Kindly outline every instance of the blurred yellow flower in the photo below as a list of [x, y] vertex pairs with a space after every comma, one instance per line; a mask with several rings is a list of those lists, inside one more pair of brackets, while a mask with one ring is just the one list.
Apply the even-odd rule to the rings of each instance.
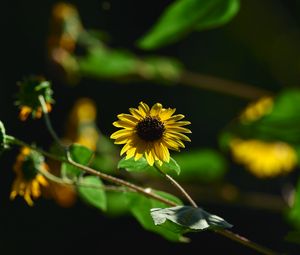
[[277, 176], [277, 175], [289, 173], [296, 165], [298, 160], [297, 155], [295, 151], [291, 146], [286, 143], [282, 142], [267, 142], [259, 140], [252, 139], [248, 140], [238, 139], [240, 138], [235, 138], [230, 141], [230, 146], [233, 156], [237, 162], [242, 164], [246, 166], [254, 175], [261, 178]]
[[110, 137], [115, 140], [115, 144], [125, 144], [122, 149], [120, 154], [122, 155], [126, 152], [126, 159], [134, 157], [135, 161], [144, 156], [146, 159], [149, 165], [153, 165], [156, 160], [160, 165], [164, 162], [169, 162], [170, 158], [169, 149], [179, 151], [180, 148], [186, 147], [182, 141], [191, 141], [188, 137], [181, 133], [192, 133], [189, 129], [182, 127], [191, 123], [188, 121], [179, 121], [185, 117], [183, 114], [173, 115], [177, 109], [166, 109], [159, 103], [154, 104], [151, 109], [147, 104], [140, 102], [138, 108], [130, 108], [129, 110], [131, 114], [119, 114], [118, 117], [119, 120], [114, 122], [113, 125], [122, 129], [115, 132]]
[[242, 112], [240, 116], [240, 120], [244, 123], [247, 123], [255, 121], [259, 119], [265, 115], [271, 112], [273, 107], [273, 98], [271, 97], [263, 97], [257, 101], [248, 105], [246, 109]]
[[13, 199], [18, 195], [22, 196], [30, 207], [33, 205], [32, 197], [37, 198], [41, 195], [41, 186], [48, 187], [48, 181], [37, 171], [40, 169], [48, 172], [48, 167], [44, 161], [44, 157], [36, 152], [32, 151], [28, 147], [23, 147], [20, 153], [17, 157], [16, 162], [13, 167], [13, 169], [16, 175], [16, 178], [13, 183], [10, 198]]
[[95, 121], [96, 121], [97, 112], [95, 104], [91, 99], [85, 98], [77, 100], [74, 106], [71, 111], [68, 123], [67, 134], [66, 139], [67, 139], [74, 143], [78, 143], [89, 148], [95, 152], [99, 138], [99, 133], [97, 129]]

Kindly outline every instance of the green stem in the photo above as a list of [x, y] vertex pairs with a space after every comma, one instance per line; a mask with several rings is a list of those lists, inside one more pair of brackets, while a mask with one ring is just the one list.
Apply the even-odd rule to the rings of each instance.
[[154, 165], [155, 169], [169, 181], [174, 187], [178, 189], [178, 190], [189, 202], [192, 206], [196, 208], [198, 207], [196, 203], [191, 197], [179, 183], [169, 175], [160, 170], [156, 165]]
[[63, 148], [64, 151], [68, 150], [67, 149], [67, 147], [62, 144], [60, 140], [53, 127], [49, 117], [46, 103], [44, 98], [41, 94], [39, 97], [39, 99], [41, 106], [43, 114], [43, 119], [44, 117], [45, 124], [50, 134], [55, 141], [59, 146]]

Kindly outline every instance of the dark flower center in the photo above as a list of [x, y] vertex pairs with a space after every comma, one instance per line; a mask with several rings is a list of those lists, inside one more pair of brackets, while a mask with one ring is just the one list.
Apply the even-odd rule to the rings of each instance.
[[137, 133], [140, 138], [146, 141], [153, 141], [157, 140], [161, 138], [165, 130], [165, 128], [163, 124], [159, 119], [148, 116], [138, 123], [136, 127]]

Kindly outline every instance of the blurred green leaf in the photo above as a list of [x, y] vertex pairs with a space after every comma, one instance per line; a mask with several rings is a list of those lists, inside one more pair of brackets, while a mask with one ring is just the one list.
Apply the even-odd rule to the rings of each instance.
[[283, 91], [274, 98], [274, 103], [271, 112], [263, 116], [259, 119], [255, 121], [247, 123], [238, 122], [231, 125], [226, 132], [239, 137], [248, 139], [249, 138], [255, 138], [267, 141], [282, 141], [296, 146], [300, 144], [300, 133], [298, 127], [300, 124], [300, 89], [290, 89]]
[[107, 209], [106, 211], [107, 215], [112, 216], [120, 216], [126, 214], [128, 214], [130, 211], [130, 198], [128, 194], [128, 192], [108, 191], [106, 192], [107, 198]]
[[153, 56], [149, 57], [144, 57], [138, 71], [140, 75], [146, 79], [154, 79], [160, 81], [166, 81], [168, 82], [173, 81], [177, 81], [180, 77], [183, 71], [183, 67], [181, 63], [177, 60], [163, 57], [158, 57]]
[[174, 158], [180, 166], [182, 170], [179, 178], [182, 180], [192, 181], [196, 181], [200, 180], [209, 182], [223, 177], [226, 171], [227, 167], [226, 161], [224, 157], [218, 152], [214, 150], [206, 149], [201, 150], [196, 150], [185, 153], [174, 155]]
[[117, 167], [117, 162], [113, 156], [114, 155], [108, 154], [96, 154], [91, 165], [91, 167], [102, 172], [109, 173], [114, 173], [117, 171], [115, 171]]
[[292, 243], [300, 244], [300, 231], [291, 231], [285, 236], [284, 240]]
[[[83, 165], [87, 165], [91, 160], [93, 155], [93, 152], [89, 149], [88, 148], [78, 144], [72, 144], [69, 149], [69, 150], [72, 160]], [[82, 171], [76, 167], [73, 166], [67, 163], [63, 163], [61, 167], [61, 174], [63, 178], [75, 179], [80, 175], [82, 174]]]
[[79, 195], [86, 203], [91, 205], [103, 211], [105, 211], [107, 207], [106, 200], [106, 196], [103, 185], [102, 181], [97, 177], [95, 176], [86, 176], [88, 177], [83, 177], [79, 179], [78, 192]]
[[138, 44], [141, 48], [149, 50], [161, 47], [176, 41], [183, 37], [195, 29], [205, 29], [222, 25], [230, 20], [237, 12], [239, 8], [239, 0], [178, 0], [168, 6], [157, 22], [147, 34], [139, 40]]
[[174, 207], [168, 208], [161, 209], [163, 208], [155, 208], [151, 209], [151, 215], [154, 221], [155, 225], [160, 225], [169, 228], [172, 224], [165, 225], [165, 223], [173, 222], [176, 225], [171, 228], [184, 233], [189, 232], [202, 231], [211, 228], [230, 228], [233, 226], [227, 222], [223, 219], [218, 216], [211, 214], [200, 208], [196, 208], [189, 206], [178, 206]]
[[297, 185], [295, 194], [294, 203], [293, 205], [288, 212], [287, 217], [288, 215], [288, 218], [293, 225], [295, 227], [299, 229], [300, 229], [300, 180], [299, 178]]
[[171, 157], [170, 156], [170, 161], [168, 162], [163, 162], [163, 164], [161, 166], [158, 164], [155, 165], [163, 172], [169, 174], [170, 172], [174, 172], [178, 175], [180, 174], [181, 170], [181, 168], [179, 164]]
[[240, 1], [238, 0], [224, 0], [219, 3], [218, 8], [215, 8], [197, 25], [197, 30], [201, 30], [213, 28], [221, 26], [225, 24], [231, 20], [238, 12], [240, 7]]
[[117, 50], [111, 51], [104, 48], [98, 47], [94, 47], [89, 49], [88, 55], [83, 57], [78, 57], [78, 61], [81, 73], [84, 75], [89, 77], [100, 78], [114, 79], [134, 74], [136, 71], [138, 63], [135, 56], [130, 53], [126, 51]]
[[[158, 201], [152, 199], [146, 198], [146, 197], [136, 193], [131, 193], [130, 211], [132, 214], [145, 229], [149, 231], [154, 232], [161, 235], [167, 239], [171, 241], [187, 241], [178, 233], [176, 233], [167, 229], [162, 228], [155, 226], [152, 219], [150, 214], [150, 210], [155, 207], [161, 207], [165, 208], [166, 205]], [[156, 191], [156, 193], [162, 196], [179, 204], [183, 203], [177, 198], [171, 195], [164, 192], [160, 192]]]

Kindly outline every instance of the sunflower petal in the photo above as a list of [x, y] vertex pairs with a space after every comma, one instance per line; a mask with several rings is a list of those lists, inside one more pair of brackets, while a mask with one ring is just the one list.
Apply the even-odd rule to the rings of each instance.
[[138, 110], [140, 109], [133, 108], [129, 108], [130, 113], [136, 118], [139, 120], [144, 119], [142, 118], [146, 117], [146, 114], [142, 111]]
[[154, 162], [154, 158], [151, 152], [152, 151], [147, 151], [149, 152], [145, 152], [145, 156], [147, 161], [150, 166], [153, 166]]
[[148, 115], [149, 115], [150, 109], [148, 105], [146, 103], [140, 102], [138, 107], [139, 111], [140, 111], [144, 112], [145, 116]]
[[170, 108], [166, 109], [162, 109], [162, 111], [160, 113], [160, 118], [162, 121], [166, 121], [175, 113], [176, 109], [176, 108]]
[[129, 114], [121, 114], [117, 115], [118, 119], [123, 121], [127, 121], [135, 123], [137, 123], [139, 119], [134, 117], [135, 116], [133, 116]]
[[129, 129], [134, 129], [136, 125], [136, 124], [130, 121], [124, 121], [121, 120], [113, 122], [113, 124], [115, 127]]
[[121, 129], [123, 130], [119, 130], [113, 133], [110, 137], [112, 139], [119, 139], [117, 138], [128, 137], [126, 136], [130, 137], [132, 135], [132, 131], [131, 130]]
[[156, 116], [160, 116], [159, 115], [162, 109], [162, 105], [159, 103], [155, 103], [157, 104], [153, 105], [150, 111], [150, 115], [154, 117]]

